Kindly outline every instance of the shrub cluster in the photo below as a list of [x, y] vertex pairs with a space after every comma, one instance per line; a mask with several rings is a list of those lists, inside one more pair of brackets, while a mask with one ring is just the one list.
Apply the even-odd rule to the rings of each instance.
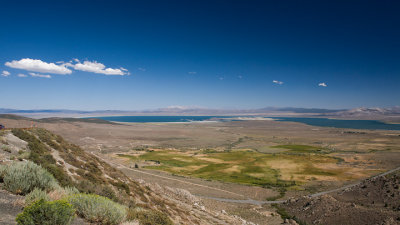
[[173, 225], [173, 222], [166, 215], [161, 212], [153, 210], [149, 210], [140, 208], [136, 208], [132, 209], [129, 209], [127, 213], [127, 219], [128, 221], [132, 221], [137, 220], [142, 225], [151, 225], [155, 224], [160, 225]]
[[126, 207], [114, 202], [107, 198], [100, 196], [92, 194], [77, 194], [67, 197], [68, 201], [73, 205], [79, 215], [83, 217], [87, 220], [91, 222], [109, 225], [119, 224], [125, 220], [126, 216]]
[[26, 195], [25, 200], [25, 205], [29, 205], [36, 201], [42, 200], [42, 199], [46, 201], [55, 200], [59, 200], [64, 199], [71, 195], [76, 194], [80, 193], [79, 192], [76, 188], [67, 187], [63, 188], [59, 187], [49, 192], [44, 191], [40, 189], [35, 188], [33, 191]]
[[59, 186], [57, 182], [52, 175], [40, 166], [28, 161], [24, 162], [14, 162], [10, 165], [8, 167], [4, 166], [0, 166], [5, 168], [0, 169], [2, 176], [4, 184], [4, 188], [9, 191], [16, 194], [28, 194], [36, 188], [44, 190], [51, 190], [56, 188]]
[[17, 216], [16, 220], [19, 225], [33, 225], [37, 224], [46, 225], [65, 225], [70, 224], [74, 216], [75, 211], [71, 204], [64, 200], [50, 201], [46, 201], [42, 199], [42, 200], [37, 201], [30, 205], [25, 208], [24, 211]]
[[28, 206], [37, 201], [43, 200], [46, 201], [50, 201], [50, 197], [48, 196], [47, 192], [40, 189], [35, 188], [34, 190], [25, 196], [25, 205], [27, 205]]

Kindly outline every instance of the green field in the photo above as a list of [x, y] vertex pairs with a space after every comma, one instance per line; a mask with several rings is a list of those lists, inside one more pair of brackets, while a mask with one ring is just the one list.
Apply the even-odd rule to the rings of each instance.
[[[125, 154], [118, 154], [119, 157], [128, 158], [135, 162], [151, 162], [154, 164], [145, 166], [145, 168], [150, 169], [159, 170], [179, 175], [196, 177], [210, 180], [214, 180], [267, 187], [286, 187], [295, 186], [303, 184], [309, 180], [328, 179], [335, 179], [344, 173], [346, 169], [334, 167], [339, 160], [337, 158], [323, 154], [324, 150], [318, 147], [302, 145], [279, 145], [272, 148], [277, 148], [288, 149], [284, 152], [275, 154], [267, 154], [249, 150], [238, 150], [223, 152], [218, 152], [211, 150], [207, 150], [200, 152], [185, 152], [169, 150], [162, 150], [148, 151], [140, 155], [136, 156]], [[331, 165], [325, 168], [324, 165]]]

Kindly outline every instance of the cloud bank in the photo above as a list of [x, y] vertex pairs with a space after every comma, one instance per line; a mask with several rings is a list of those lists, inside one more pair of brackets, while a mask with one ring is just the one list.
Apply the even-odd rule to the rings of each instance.
[[12, 68], [19, 69], [36, 72], [46, 73], [61, 74], [63, 75], [72, 73], [73, 72], [64, 65], [56, 65], [55, 63], [51, 63], [43, 62], [42, 60], [26, 58], [24, 58], [20, 60], [14, 60], [10, 62], [6, 62], [5, 65]]
[[[96, 61], [90, 61], [86, 60], [82, 62], [78, 59], [75, 58], [69, 62], [59, 61], [57, 63], [48, 63], [38, 59], [24, 58], [20, 60], [14, 60], [10, 62], [6, 62], [4, 65], [11, 68], [25, 70], [31, 72], [39, 72], [37, 73], [29, 73], [31, 76], [36, 77], [51, 78], [51, 75], [37, 74], [40, 73], [59, 74], [64, 75], [73, 73], [71, 69], [88, 72], [107, 75], [128, 75], [130, 74], [128, 70], [122, 67], [118, 68], [108, 68], [103, 64]], [[6, 76], [5, 74], [9, 73], [8, 71], [4, 71], [1, 75]]]

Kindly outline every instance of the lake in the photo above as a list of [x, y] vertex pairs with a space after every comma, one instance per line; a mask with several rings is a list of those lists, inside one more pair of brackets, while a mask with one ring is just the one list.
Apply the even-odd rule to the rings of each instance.
[[[327, 127], [342, 128], [357, 129], [384, 130], [400, 130], [400, 124], [389, 124], [374, 120], [341, 120], [337, 119], [317, 118], [310, 118], [288, 117], [264, 117], [267, 118], [272, 118], [278, 121], [298, 122], [313, 126]], [[112, 116], [108, 117], [93, 117], [96, 118], [116, 122], [127, 122], [146, 123], [153, 122], [157, 123], [168, 122], [194, 122], [199, 121], [222, 120], [235, 120], [236, 116]], [[248, 115], [243, 117], [249, 117]]]

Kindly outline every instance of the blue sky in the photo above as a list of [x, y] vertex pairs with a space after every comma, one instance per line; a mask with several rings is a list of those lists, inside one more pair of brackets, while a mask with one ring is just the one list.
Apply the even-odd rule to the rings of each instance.
[[213, 108], [260, 108], [268, 106], [315, 107], [325, 108], [382, 107], [400, 105], [400, 3], [395, 1], [206, 1], [5, 1], [1, 3], [0, 24], [0, 108], [37, 109], [78, 109], [85, 110], [108, 109], [132, 110], [162, 108], [173, 105], [194, 106]]

